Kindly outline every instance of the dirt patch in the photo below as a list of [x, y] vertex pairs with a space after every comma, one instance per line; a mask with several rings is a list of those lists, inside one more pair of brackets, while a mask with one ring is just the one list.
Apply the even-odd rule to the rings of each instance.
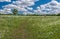
[[21, 22], [20, 26], [16, 29], [14, 30], [12, 36], [13, 36], [12, 39], [27, 39], [28, 38], [28, 34], [25, 28], [29, 25], [26, 24], [30, 23], [28, 21], [28, 19], [24, 19], [26, 20], [23, 20], [23, 22]]

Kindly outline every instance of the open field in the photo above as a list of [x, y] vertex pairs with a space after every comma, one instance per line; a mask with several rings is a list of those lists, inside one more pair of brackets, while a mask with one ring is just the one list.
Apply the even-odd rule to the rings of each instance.
[[0, 39], [60, 39], [60, 16], [45, 16], [47, 17], [41, 16], [0, 16]]

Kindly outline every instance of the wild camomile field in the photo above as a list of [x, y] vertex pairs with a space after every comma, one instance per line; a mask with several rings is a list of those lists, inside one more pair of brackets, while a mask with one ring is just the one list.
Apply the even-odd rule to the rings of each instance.
[[47, 17], [41, 16], [0, 16], [0, 39], [60, 39], [60, 16], [45, 16]]

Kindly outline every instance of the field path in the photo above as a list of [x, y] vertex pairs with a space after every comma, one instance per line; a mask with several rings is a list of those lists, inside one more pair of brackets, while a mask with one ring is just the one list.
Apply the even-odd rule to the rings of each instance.
[[[25, 29], [25, 28], [27, 25], [25, 24], [28, 24], [28, 18], [24, 19], [26, 20], [22, 20], [24, 21], [20, 23], [20, 26], [17, 30], [16, 28], [13, 34], [13, 39], [27, 39], [27, 34], [28, 34]], [[20, 34], [19, 35], [19, 33], [20, 33]]]

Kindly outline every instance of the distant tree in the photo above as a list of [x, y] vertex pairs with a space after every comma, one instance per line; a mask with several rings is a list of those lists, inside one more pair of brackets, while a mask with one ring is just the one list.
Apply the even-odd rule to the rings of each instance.
[[0, 14], [1, 16], [1, 12]]
[[57, 16], [60, 16], [60, 13], [58, 13]]
[[13, 9], [13, 14], [16, 15], [18, 14], [18, 10], [17, 9]]

